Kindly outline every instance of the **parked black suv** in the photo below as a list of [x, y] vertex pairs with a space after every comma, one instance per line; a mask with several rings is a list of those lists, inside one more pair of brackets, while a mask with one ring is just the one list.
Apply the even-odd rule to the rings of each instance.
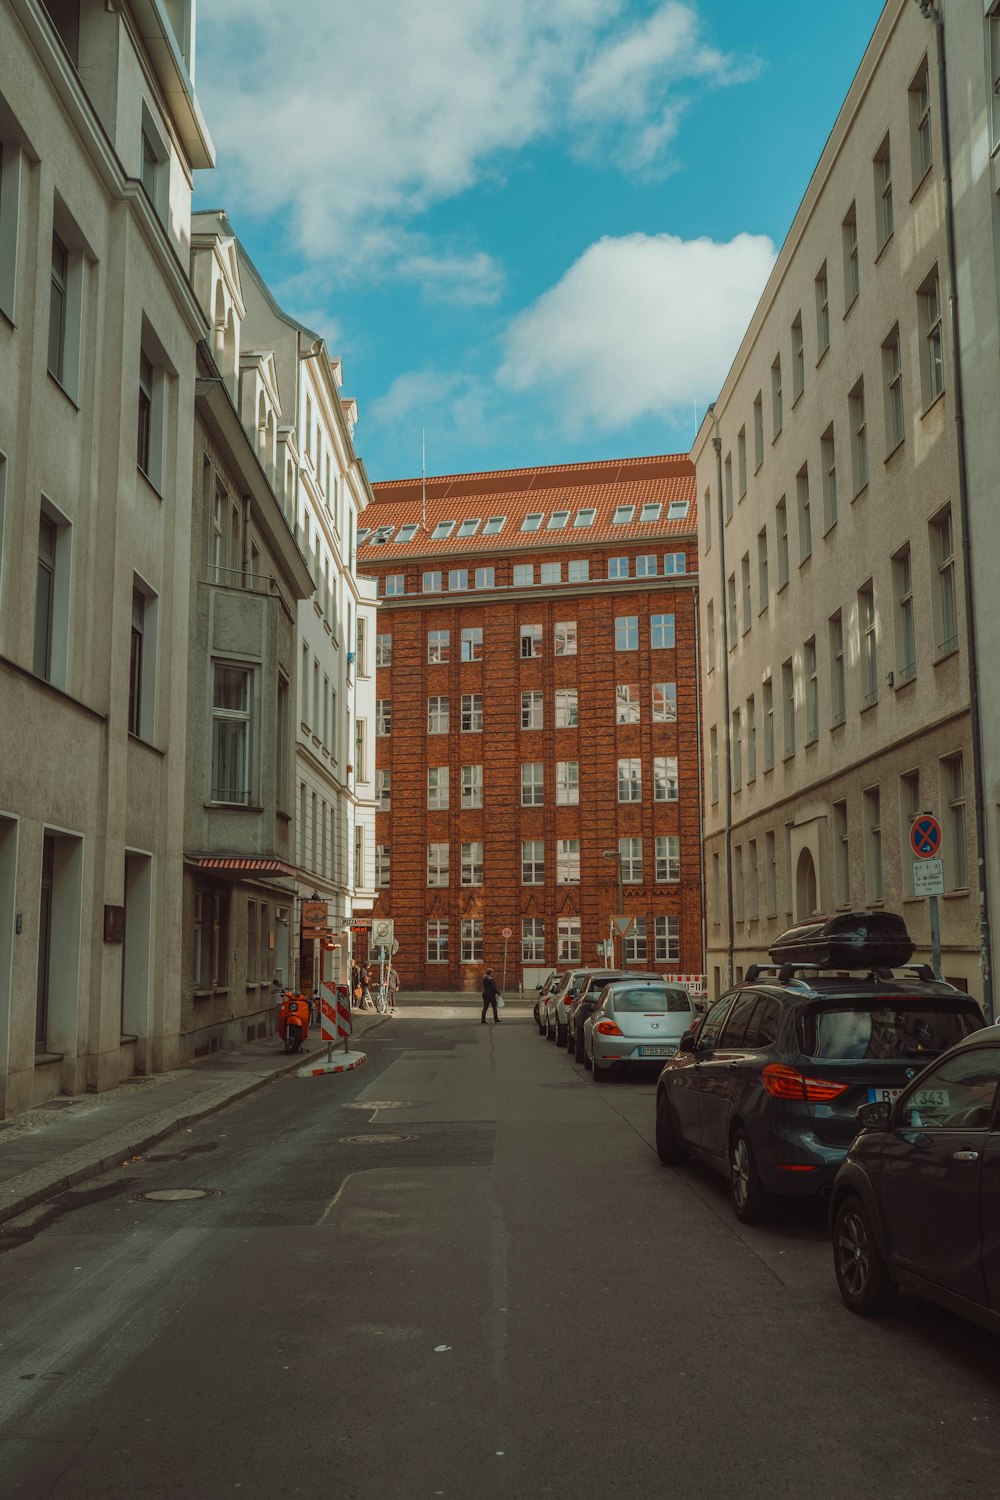
[[[728, 1176], [736, 1217], [750, 1224], [766, 1217], [772, 1196], [818, 1195], [828, 1191], [859, 1127], [857, 1109], [868, 1102], [894, 1098], [928, 1063], [985, 1023], [975, 999], [934, 977], [925, 965], [899, 965], [899, 953], [912, 954], [912, 942], [902, 946], [887, 925], [903, 923], [889, 914], [860, 913], [801, 925], [771, 948], [777, 964], [751, 966], [743, 983], [725, 994], [685, 1036], [657, 1079], [656, 1140], [659, 1159], [670, 1166], [692, 1156]], [[838, 941], [837, 926], [854, 937], [867, 922], [868, 942]], [[883, 952], [896, 967], [877, 964]]]

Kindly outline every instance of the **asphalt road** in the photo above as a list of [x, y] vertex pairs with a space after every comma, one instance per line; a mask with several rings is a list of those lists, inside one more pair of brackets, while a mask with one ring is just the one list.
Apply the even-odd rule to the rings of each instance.
[[[993, 1336], [908, 1298], [888, 1321], [862, 1322], [844, 1311], [835, 1290], [821, 1214], [796, 1210], [765, 1230], [737, 1226], [722, 1182], [696, 1168], [662, 1169], [652, 1148], [652, 1081], [592, 1082], [590, 1076], [538, 1037], [529, 1017], [509, 1006], [501, 1029], [479, 1026], [477, 1011], [412, 1008], [365, 1039], [368, 1065], [349, 1076], [280, 1081], [59, 1201], [18, 1236], [0, 1235], [0, 1496], [186, 1499], [192, 1497], [494, 1500], [831, 1495], [859, 1500], [940, 1500], [997, 1494], [1000, 1346]], [[149, 1202], [139, 1193], [208, 1189], [217, 1197]]]

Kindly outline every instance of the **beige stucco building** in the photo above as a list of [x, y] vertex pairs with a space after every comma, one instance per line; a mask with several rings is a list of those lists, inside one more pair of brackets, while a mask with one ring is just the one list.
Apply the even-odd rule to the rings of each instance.
[[193, 89], [192, 0], [59, 3], [11, 0], [0, 9], [0, 877], [0, 1115], [58, 1093], [104, 1088], [137, 1070], [171, 1065], [178, 1055], [181, 986], [180, 909], [185, 787], [186, 656], [169, 648], [186, 633], [189, 614], [190, 496], [197, 342], [208, 330], [187, 276], [192, 171], [213, 165], [213, 150]]
[[794, 918], [839, 908], [882, 907], [903, 913], [923, 959], [930, 959], [929, 903], [913, 895], [909, 831], [913, 814], [933, 810], [943, 824], [946, 894], [940, 899], [943, 974], [981, 996], [965, 603], [952, 350], [947, 323], [948, 265], [934, 27], [911, 0], [887, 3], [718, 399], [702, 425], [694, 450], [700, 504], [707, 965], [714, 994], [742, 972]]

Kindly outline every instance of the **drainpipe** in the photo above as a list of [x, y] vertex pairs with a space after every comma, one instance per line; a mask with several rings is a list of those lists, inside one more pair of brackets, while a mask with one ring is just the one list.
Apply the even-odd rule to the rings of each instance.
[[698, 824], [701, 903], [702, 969], [705, 975], [705, 996], [708, 997], [707, 898], [704, 838], [705, 825], [704, 814], [704, 792], [702, 714], [700, 651], [700, 589], [697, 585], [694, 591], [694, 637], [696, 708]]
[[727, 931], [726, 988], [732, 987], [734, 972], [733, 863], [732, 858], [732, 770], [731, 757], [728, 610], [725, 544], [725, 525], [721, 441], [714, 403], [708, 409], [712, 416], [715, 435], [711, 441], [715, 452], [718, 502], [717, 508], [720, 569], [720, 610], [723, 653], [722, 681], [723, 685], [723, 713], [722, 736], [724, 749], [725, 787], [725, 844]]
[[923, 16], [935, 22], [938, 82], [941, 124], [949, 293], [950, 330], [953, 354], [954, 414], [958, 450], [959, 496], [962, 536], [962, 567], [966, 609], [966, 642], [969, 682], [979, 905], [980, 951], [983, 980], [983, 1002], [988, 1022], [994, 1019], [991, 934], [986, 853], [985, 776], [982, 753], [982, 720], [971, 539], [969, 481], [961, 355], [957, 275], [957, 262], [945, 44], [945, 23], [941, 9], [930, 0], [916, 0]]

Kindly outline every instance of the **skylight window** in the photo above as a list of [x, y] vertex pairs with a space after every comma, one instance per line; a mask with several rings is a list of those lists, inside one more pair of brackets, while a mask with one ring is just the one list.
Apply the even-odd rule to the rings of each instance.
[[370, 538], [369, 545], [373, 546], [386, 544], [390, 539], [394, 530], [394, 525], [387, 525], [376, 528], [373, 532]]
[[357, 533], [357, 545], [362, 545], [367, 539], [370, 534], [371, 528], [364, 527], [366, 528], [360, 528]]
[[457, 523], [453, 520], [442, 520], [437, 523], [432, 534], [432, 540], [446, 539], [450, 537]]
[[468, 538], [475, 535], [480, 525], [480, 518], [467, 518], [460, 523], [457, 534], [457, 538]]
[[596, 514], [596, 508], [583, 508], [578, 511], [574, 520], [574, 528], [583, 528], [592, 526], [595, 520]]
[[544, 517], [544, 513], [530, 513], [524, 517], [521, 527], [521, 532], [534, 532], [540, 529]]
[[490, 516], [487, 521], [483, 529], [483, 535], [486, 536], [498, 535], [502, 530], [506, 522], [506, 516]]
[[667, 520], [679, 520], [687, 518], [689, 510], [689, 502], [685, 500], [683, 501], [674, 501], [669, 504]]
[[557, 510], [552, 513], [547, 524], [547, 529], [562, 529], [567, 525], [569, 517], [569, 510]]
[[655, 522], [659, 520], [662, 512], [662, 504], [658, 502], [653, 503], [647, 503], [642, 506], [640, 517], [640, 522]]
[[620, 505], [616, 508], [613, 518], [613, 524], [626, 524], [633, 520], [635, 509], [634, 505]]
[[412, 541], [418, 530], [418, 525], [415, 523], [407, 523], [399, 529], [396, 538], [397, 543], [406, 543]]

